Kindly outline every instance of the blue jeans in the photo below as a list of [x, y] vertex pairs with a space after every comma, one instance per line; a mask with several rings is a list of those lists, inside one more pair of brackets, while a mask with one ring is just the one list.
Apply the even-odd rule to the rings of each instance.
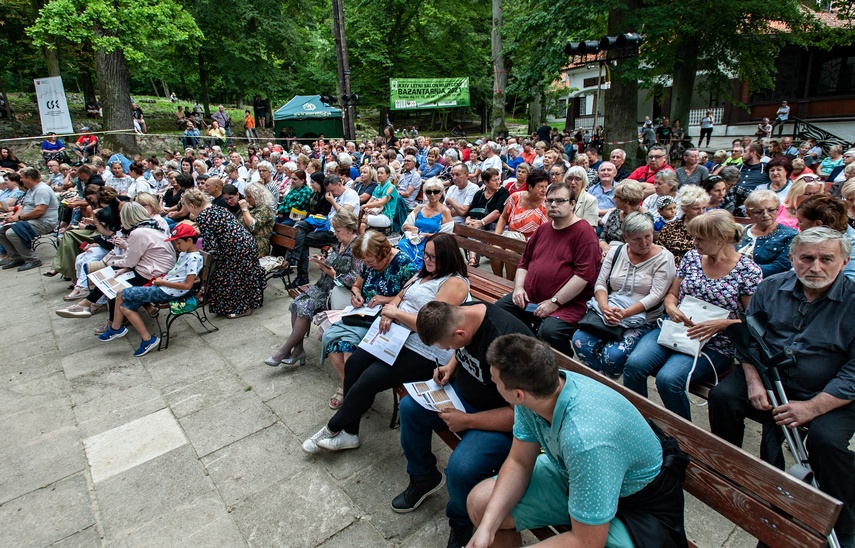
[[580, 329], [573, 334], [573, 347], [579, 360], [587, 366], [597, 371], [601, 371], [610, 376], [617, 377], [623, 373], [624, 366], [629, 356], [642, 338], [653, 329], [655, 324], [651, 323], [638, 328], [630, 329], [626, 331], [623, 339], [616, 341], [605, 341]]
[[[695, 357], [667, 349], [656, 342], [661, 330], [657, 328], [651, 331], [640, 340], [626, 362], [624, 369], [624, 386], [647, 398], [647, 377], [652, 375], [656, 377], [656, 385], [663, 403], [666, 408], [691, 422], [691, 407], [686, 391], [687, 380]], [[704, 348], [691, 378], [692, 384], [714, 379], [714, 373], [709, 361], [719, 375], [728, 369], [734, 359], [709, 348]]]
[[[446, 511], [451, 527], [463, 527], [471, 524], [466, 508], [466, 502], [469, 492], [482, 480], [495, 475], [509, 453], [512, 441], [511, 433], [477, 430], [468, 430], [462, 433], [462, 439], [452, 453], [445, 471], [449, 496]], [[433, 430], [447, 430], [447, 426], [437, 413], [423, 408], [409, 396], [400, 400], [400, 422], [401, 442], [407, 461], [407, 472], [415, 482], [426, 480], [436, 469], [437, 460], [431, 449]], [[468, 413], [478, 412], [462, 398], [460, 399]]]

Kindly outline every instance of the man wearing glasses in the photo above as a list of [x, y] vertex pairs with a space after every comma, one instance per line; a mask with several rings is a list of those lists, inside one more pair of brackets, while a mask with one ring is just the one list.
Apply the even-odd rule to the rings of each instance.
[[744, 362], [709, 392], [709, 415], [712, 432], [737, 446], [742, 446], [745, 417], [751, 408], [764, 414], [760, 457], [783, 470], [782, 428], [808, 427], [807, 446], [810, 462], [821, 490], [845, 503], [834, 528], [842, 546], [855, 546], [855, 454], [848, 447], [855, 428], [855, 323], [843, 321], [855, 305], [855, 283], [841, 275], [850, 258], [851, 244], [847, 236], [828, 227], [821, 226], [808, 229], [796, 236], [789, 247], [793, 270], [774, 275], [761, 282], [751, 300], [747, 314], [766, 311], [769, 321], [764, 339], [773, 355], [788, 349], [792, 351], [795, 365], [780, 374], [789, 403], [772, 408], [754, 365]]
[[645, 197], [655, 193], [654, 181], [655, 175], [660, 171], [669, 170], [673, 171], [675, 169], [667, 164], [668, 153], [665, 147], [660, 145], [655, 145], [649, 148], [647, 159], [647, 164], [638, 168], [631, 173], [627, 179], [639, 182], [644, 186], [644, 193]]
[[595, 231], [588, 222], [574, 214], [577, 195], [565, 182], [550, 185], [545, 203], [551, 223], [541, 224], [528, 241], [515, 276], [513, 293], [501, 298], [496, 305], [513, 315], [533, 329], [537, 327], [537, 336], [552, 347], [571, 356], [571, 338], [587, 309], [586, 303], [593, 295], [593, 287], [600, 270], [602, 254]]

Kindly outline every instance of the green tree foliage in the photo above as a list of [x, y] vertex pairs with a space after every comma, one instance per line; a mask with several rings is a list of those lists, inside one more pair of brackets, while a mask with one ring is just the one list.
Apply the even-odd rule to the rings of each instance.
[[352, 73], [352, 89], [361, 96], [361, 104], [379, 107], [388, 106], [390, 77], [441, 77], [470, 76], [470, 98], [483, 104], [492, 94], [493, 73], [490, 61], [490, 3], [479, 0], [426, 0], [422, 2], [407, 0], [352, 0], [344, 4], [349, 56]]

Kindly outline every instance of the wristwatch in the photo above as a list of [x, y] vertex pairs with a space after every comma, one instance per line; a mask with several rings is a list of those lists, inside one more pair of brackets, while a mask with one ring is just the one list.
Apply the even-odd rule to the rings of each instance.
[[555, 296], [553, 296], [550, 300], [552, 303], [557, 305], [560, 306], [560, 304], [558, 301], [557, 295]]

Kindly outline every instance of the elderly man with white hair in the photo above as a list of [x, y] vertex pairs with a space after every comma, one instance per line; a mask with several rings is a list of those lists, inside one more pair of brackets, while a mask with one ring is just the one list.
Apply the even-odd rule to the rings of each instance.
[[855, 323], [840, 320], [848, 317], [855, 304], [855, 284], [842, 274], [851, 254], [851, 243], [847, 236], [829, 227], [821, 226], [808, 229], [793, 238], [790, 248], [790, 259], [794, 268], [763, 280], [753, 296], [746, 313], [750, 316], [762, 311], [769, 317], [764, 340], [773, 356], [789, 350], [794, 360], [787, 373], [780, 376], [789, 402], [773, 408], [757, 370], [744, 356], [738, 356], [743, 363], [710, 391], [709, 414], [712, 432], [737, 446], [742, 446], [745, 417], [750, 410], [761, 413], [763, 429], [760, 453], [762, 459], [783, 469], [784, 459], [782, 450], [783, 428], [808, 427], [807, 446], [810, 463], [821, 490], [844, 503], [834, 528], [841, 546], [855, 546], [855, 453], [849, 447], [855, 428]]
[[501, 151], [501, 146], [497, 143], [493, 141], [488, 141], [486, 144], [482, 145], [481, 150], [483, 158], [481, 169], [482, 172], [490, 168], [496, 169], [501, 174], [503, 170], [501, 159], [499, 155]]

